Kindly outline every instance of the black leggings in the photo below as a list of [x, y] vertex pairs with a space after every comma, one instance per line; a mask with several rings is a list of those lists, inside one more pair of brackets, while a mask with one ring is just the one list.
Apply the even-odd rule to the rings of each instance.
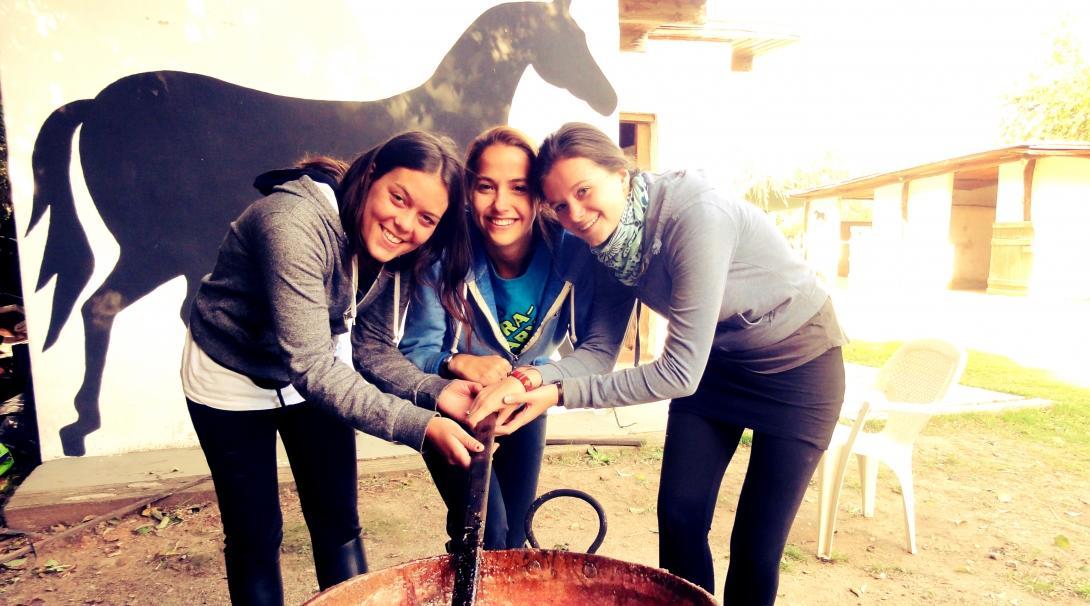
[[[526, 542], [525, 519], [530, 506], [535, 498], [545, 442], [546, 416], [542, 415], [510, 435], [496, 439], [500, 447], [495, 451], [489, 488], [483, 547], [490, 550], [522, 548]], [[464, 522], [464, 511], [469, 484], [467, 470], [449, 465], [442, 456], [432, 450], [425, 450], [424, 460], [448, 509], [446, 527], [451, 540], [447, 550], [454, 548], [461, 536]]]
[[[755, 432], [748, 469], [740, 494], [730, 542], [730, 560], [724, 594], [724, 605], [773, 605], [777, 592], [780, 560], [796, 513], [823, 451], [804, 441]], [[715, 421], [686, 411], [671, 411], [669, 415], [658, 499], [660, 566], [702, 587], [710, 593], [714, 592], [714, 573], [708, 535], [722, 479], [742, 435], [744, 427]]]
[[225, 557], [231, 602], [236, 606], [254, 604], [283, 605], [283, 593], [278, 551], [283, 537], [276, 458], [276, 433], [280, 433], [297, 487], [303, 513], [310, 535], [319, 585], [323, 589], [367, 571], [358, 515], [357, 466], [354, 430], [344, 422], [308, 403], [261, 411], [223, 411], [187, 400], [190, 415], [213, 478], [225, 534]]

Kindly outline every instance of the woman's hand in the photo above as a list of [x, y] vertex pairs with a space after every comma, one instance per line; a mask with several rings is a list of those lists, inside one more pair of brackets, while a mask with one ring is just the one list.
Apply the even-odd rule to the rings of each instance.
[[466, 421], [467, 412], [482, 388], [478, 383], [460, 380], [453, 380], [441, 391], [436, 401], [437, 409], [446, 416], [459, 422]]
[[498, 355], [479, 356], [475, 355], [458, 353], [453, 355], [447, 362], [447, 370], [456, 377], [479, 383], [484, 386], [489, 386], [502, 380], [511, 372], [512, 367], [509, 361]]
[[525, 392], [525, 388], [519, 380], [513, 377], [508, 377], [480, 390], [469, 410], [466, 421], [471, 427], [475, 427], [485, 418], [491, 414], [498, 412], [497, 427], [503, 424], [510, 415], [515, 411], [516, 407], [504, 404], [504, 397], [511, 395], [521, 395]]
[[505, 420], [501, 417], [498, 421], [495, 433], [498, 436], [507, 435], [513, 433], [557, 404], [558, 400], [558, 390], [555, 384], [542, 386], [529, 392], [518, 394], [509, 395], [504, 398], [504, 402], [514, 414]]
[[471, 452], [480, 452], [484, 448], [482, 444], [451, 419], [440, 417], [435, 417], [427, 424], [425, 437], [444, 457], [448, 464], [467, 468], [470, 464]]

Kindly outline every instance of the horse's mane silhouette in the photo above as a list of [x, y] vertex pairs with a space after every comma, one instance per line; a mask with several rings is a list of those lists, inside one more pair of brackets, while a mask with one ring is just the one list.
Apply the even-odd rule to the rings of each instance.
[[79, 149], [87, 188], [103, 221], [119, 244], [120, 256], [112, 272], [81, 308], [85, 333], [85, 376], [74, 402], [80, 418], [59, 432], [65, 455], [83, 455], [85, 437], [100, 426], [98, 400], [112, 324], [117, 313], [179, 274], [186, 278], [187, 292], [181, 309], [183, 322], [202, 275], [210, 271], [227, 226], [256, 195], [249, 183], [264, 170], [290, 165], [309, 152], [348, 159], [403, 129], [426, 129], [450, 135], [462, 148], [483, 128], [507, 122], [515, 89], [526, 68], [531, 65], [544, 80], [575, 95], [604, 116], [616, 109], [616, 94], [589, 52], [584, 34], [568, 13], [569, 1], [504, 3], [485, 12], [464, 32], [429, 79], [423, 85], [390, 98], [366, 102], [320, 101], [273, 95], [197, 74], [169, 71], [134, 74], [110, 84], [93, 99], [78, 100], [58, 108], [44, 121], [33, 150], [35, 193], [28, 233], [49, 209], [50, 221], [37, 289], [57, 277], [45, 349], [55, 344], [92, 272], [94, 260], [87, 237], [77, 217], [68, 176], [74, 131], [82, 125]]

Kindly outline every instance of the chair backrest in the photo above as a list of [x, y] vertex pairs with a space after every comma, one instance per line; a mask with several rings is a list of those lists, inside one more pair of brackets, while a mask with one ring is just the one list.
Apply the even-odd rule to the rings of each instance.
[[[960, 379], [966, 363], [965, 351], [954, 344], [938, 339], [918, 339], [904, 343], [879, 371], [875, 386], [889, 402], [926, 404], [940, 402], [946, 395], [950, 387]], [[915, 439], [930, 419], [931, 413], [914, 413], [890, 410], [886, 424], [881, 433], [887, 439], [910, 449]]]
[[966, 358], [964, 350], [947, 341], [939, 339], [916, 339], [904, 343], [880, 369], [875, 386], [890, 402], [917, 403], [934, 403], [942, 400], [951, 386], [959, 380], [965, 366]]

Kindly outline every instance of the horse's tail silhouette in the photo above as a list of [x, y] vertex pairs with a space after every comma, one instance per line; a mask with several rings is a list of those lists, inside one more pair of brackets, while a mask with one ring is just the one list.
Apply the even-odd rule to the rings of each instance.
[[69, 177], [72, 142], [76, 130], [84, 121], [95, 101], [85, 99], [69, 103], [55, 110], [44, 123], [36, 140], [32, 157], [35, 191], [32, 213], [26, 233], [30, 232], [49, 208], [50, 219], [45, 250], [36, 290], [41, 290], [50, 279], [56, 276], [56, 280], [50, 323], [43, 350], [51, 347], [57, 340], [74, 307], [76, 300], [93, 275], [94, 259], [89, 242], [77, 215]]

